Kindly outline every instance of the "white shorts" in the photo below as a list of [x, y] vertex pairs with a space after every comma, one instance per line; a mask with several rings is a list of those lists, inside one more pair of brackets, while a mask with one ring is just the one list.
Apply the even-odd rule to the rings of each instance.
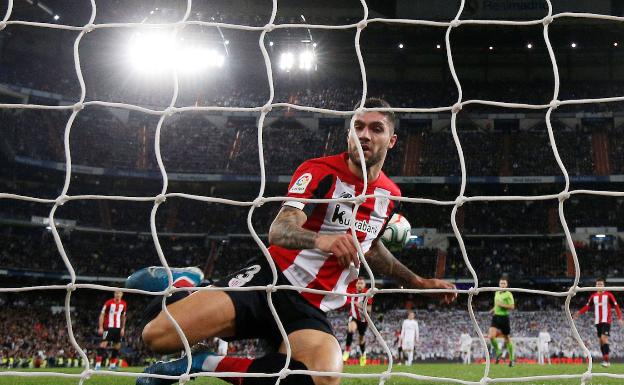
[[414, 348], [414, 344], [402, 344], [402, 346], [401, 346], [403, 350], [407, 350], [407, 351], [415, 349]]

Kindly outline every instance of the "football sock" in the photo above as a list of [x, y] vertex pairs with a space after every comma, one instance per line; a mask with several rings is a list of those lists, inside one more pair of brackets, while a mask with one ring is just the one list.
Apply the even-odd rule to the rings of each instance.
[[602, 344], [601, 347], [601, 351], [603, 355], [603, 360], [607, 362], [609, 361], [609, 355], [610, 349], [609, 344]]
[[514, 351], [513, 344], [510, 339], [508, 343], [507, 341], [506, 347], [509, 353], [509, 359], [510, 361], [514, 361], [515, 356], [514, 355]]
[[491, 338], [490, 340], [492, 348], [496, 357], [498, 357], [501, 353], [499, 347], [498, 342], [496, 338]]
[[351, 346], [353, 339], [353, 333], [349, 332], [347, 333], [345, 349], [346, 351], [350, 351]]
[[[253, 373], [277, 373], [283, 369], [286, 363], [286, 355], [281, 353], [271, 353], [259, 358], [253, 359], [240, 357], [222, 356], [217, 356], [210, 353], [197, 353], [192, 356], [191, 373], [206, 372], [230, 372]], [[235, 385], [274, 385], [277, 377], [224, 377], [220, 379]], [[284, 378], [280, 383], [286, 385], [314, 385], [311, 375], [293, 374]], [[172, 362], [173, 365], [179, 364], [178, 373], [167, 372], [167, 374], [176, 375], [180, 375], [185, 372], [187, 363], [186, 356]], [[288, 367], [292, 370], [307, 370], [306, 365], [292, 358]]]

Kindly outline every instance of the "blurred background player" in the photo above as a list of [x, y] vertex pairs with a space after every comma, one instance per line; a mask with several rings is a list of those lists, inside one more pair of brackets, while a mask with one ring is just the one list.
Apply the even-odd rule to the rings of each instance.
[[107, 353], [107, 349], [110, 342], [110, 349], [111, 351], [109, 363], [109, 369], [116, 369], [122, 340], [125, 334], [127, 303], [122, 298], [123, 292], [115, 290], [113, 298], [105, 302], [100, 314], [98, 324], [98, 335], [102, 335], [102, 339], [97, 350], [95, 369], [99, 371]]
[[462, 364], [470, 364], [471, 362], [472, 341], [472, 337], [465, 331], [460, 335], [460, 353], [462, 360]]
[[407, 357], [406, 365], [411, 366], [413, 359], [415, 342], [416, 343], [420, 342], [419, 333], [419, 327], [418, 322], [415, 318], [415, 315], [413, 311], [408, 311], [407, 319], [403, 320], [401, 331], [401, 338], [400, 336], [402, 350]]
[[217, 350], [216, 348], [217, 355], [223, 356], [227, 355], [228, 351], [228, 342], [224, 340], [217, 337], [216, 338], [215, 336], [214, 341], [217, 345]]
[[[368, 328], [368, 323], [363, 312], [371, 313], [373, 297], [369, 297], [367, 301], [365, 296], [349, 297], [350, 308], [349, 312], [348, 329], [346, 339], [345, 350], [343, 354], [343, 361], [347, 361], [351, 354], [351, 347], [353, 339], [353, 334], [357, 329], [360, 354], [360, 366], [366, 366], [366, 346], [365, 335]], [[363, 277], [358, 277], [355, 285], [348, 288], [348, 293], [359, 294], [366, 294], [368, 290], [366, 283]]]
[[611, 292], [602, 290], [605, 285], [605, 278], [597, 278], [595, 285], [599, 290], [590, 296], [585, 306], [581, 308], [578, 312], [574, 314], [574, 319], [578, 319], [580, 315], [586, 313], [593, 303], [594, 315], [594, 320], [596, 328], [603, 360], [601, 364], [604, 368], [610, 366], [609, 355], [610, 351], [609, 340], [612, 317], [611, 310], [615, 307], [620, 326], [624, 326], [624, 322], [622, 319], [622, 312], [614, 296]]
[[[493, 315], [492, 321], [488, 333], [492, 348], [497, 364], [502, 356], [502, 351], [498, 344], [497, 338], [502, 336], [509, 355], [509, 366], [513, 367], [515, 363], [514, 350], [512, 342], [510, 338], [511, 331], [510, 326], [509, 311], [515, 309], [514, 297], [510, 291], [503, 290], [495, 292], [494, 301], [494, 306], [490, 311]], [[503, 275], [499, 281], [499, 287], [504, 289], [508, 287], [508, 275]]]
[[549, 332], [545, 329], [538, 334], [538, 364], [544, 365], [544, 357], [548, 358], [548, 363], [551, 364], [551, 360], [549, 350], [549, 344], [551, 341], [551, 337]]

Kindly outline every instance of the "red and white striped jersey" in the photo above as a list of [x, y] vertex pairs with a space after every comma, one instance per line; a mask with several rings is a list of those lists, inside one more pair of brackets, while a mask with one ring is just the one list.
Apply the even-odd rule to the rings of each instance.
[[595, 324], [604, 323], [612, 323], [612, 316], [611, 311], [613, 306], [615, 309], [619, 320], [622, 319], [622, 313], [620, 308], [615, 299], [614, 295], [607, 291], [601, 292], [603, 293], [596, 292], [591, 295], [586, 305], [578, 311], [581, 315], [590, 309], [590, 305], [593, 304], [594, 306]]
[[[348, 285], [358, 277], [359, 269], [354, 267], [342, 268], [334, 256], [315, 249], [293, 250], [271, 245], [269, 250], [278, 267], [293, 286], [330, 291], [336, 293], [345, 293]], [[362, 193], [363, 181], [349, 170], [346, 153], [306, 161], [295, 171], [289, 186], [288, 196], [299, 198], [352, 198]], [[369, 181], [366, 194], [378, 196], [366, 200], [358, 209], [354, 225], [363, 252], [367, 252], [375, 239], [379, 236], [397, 204], [388, 197], [400, 195], [400, 189], [382, 171], [377, 179]], [[307, 213], [307, 220], [302, 227], [318, 233], [348, 233], [353, 214], [353, 204], [337, 202], [314, 204], [306, 204], [295, 201], [286, 201], [284, 205], [301, 209]], [[346, 302], [345, 295], [333, 294], [325, 295], [302, 292], [302, 296], [314, 306], [326, 312], [342, 307]]]
[[[350, 304], [349, 316], [358, 321], [363, 322], [367, 322], [364, 314], [367, 305], [372, 305], [373, 299], [371, 296], [366, 302], [366, 297], [362, 296], [360, 297], [349, 297], [348, 301]], [[365, 294], [368, 292], [368, 288], [366, 288], [362, 291], [358, 292], [354, 285], [350, 285], [347, 291], [348, 293], [361, 294]]]
[[122, 315], [126, 316], [125, 315], [127, 308], [127, 303], [123, 300], [119, 300], [121, 301], [116, 303], [114, 299], [109, 299], [104, 305], [102, 309], [102, 313], [104, 314], [104, 320], [103, 325], [104, 329], [113, 328], [122, 328]]

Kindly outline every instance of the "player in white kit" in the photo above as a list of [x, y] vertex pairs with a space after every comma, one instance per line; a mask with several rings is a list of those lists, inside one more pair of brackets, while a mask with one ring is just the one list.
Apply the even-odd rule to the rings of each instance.
[[217, 355], [222, 356], [223, 356], [227, 355], [228, 349], [228, 342], [224, 340], [217, 337], [215, 337], [213, 341], [217, 343]]
[[419, 326], [413, 311], [408, 311], [408, 318], [403, 321], [400, 340], [403, 353], [407, 355], [407, 361], [406, 363], [408, 366], [412, 364], [414, 351], [414, 345], [419, 342]]
[[463, 364], [470, 364], [471, 362], [472, 337], [467, 333], [465, 332], [461, 334], [460, 339], [460, 351], [462, 359]]
[[551, 364], [551, 360], [549, 350], [549, 344], [551, 341], [551, 337], [549, 333], [545, 330], [544, 330], [539, 333], [538, 338], [538, 362], [540, 365], [544, 365], [544, 360], [545, 356], [548, 360], [548, 363]]

